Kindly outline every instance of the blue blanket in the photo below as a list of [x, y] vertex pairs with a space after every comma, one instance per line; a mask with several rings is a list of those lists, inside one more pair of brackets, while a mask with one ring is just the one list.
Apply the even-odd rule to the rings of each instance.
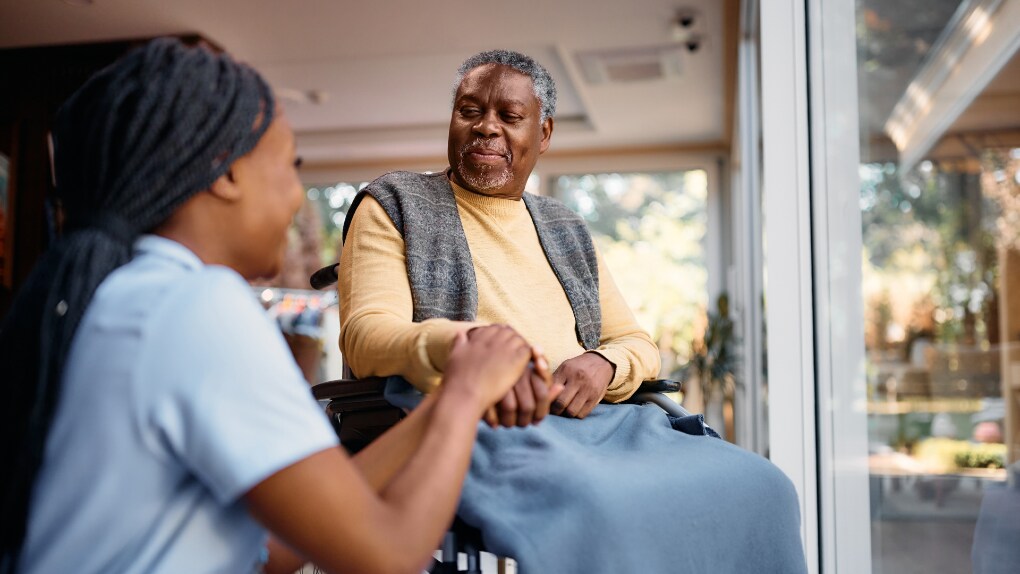
[[[794, 573], [807, 572], [800, 538], [798, 501], [791, 482], [768, 460], [718, 439], [679, 432], [660, 408], [650, 405], [600, 405], [584, 420], [550, 416], [538, 426], [497, 430], [481, 424], [458, 514], [466, 523], [480, 528], [487, 551], [516, 559], [521, 574], [716, 572]], [[410, 406], [408, 395], [387, 394], [398, 406]]]

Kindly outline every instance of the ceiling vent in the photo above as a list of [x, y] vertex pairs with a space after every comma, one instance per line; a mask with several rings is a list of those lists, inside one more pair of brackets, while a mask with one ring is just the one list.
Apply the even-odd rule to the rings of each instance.
[[683, 58], [690, 49], [686, 44], [670, 44], [672, 45], [606, 50], [597, 50], [578, 52], [575, 57], [578, 65], [587, 83], [592, 85], [652, 81], [681, 78], [683, 70]]
[[321, 105], [325, 103], [329, 100], [329, 93], [323, 90], [319, 89], [300, 90], [292, 88], [281, 87], [274, 90], [276, 96], [284, 101], [299, 104], [310, 104]]

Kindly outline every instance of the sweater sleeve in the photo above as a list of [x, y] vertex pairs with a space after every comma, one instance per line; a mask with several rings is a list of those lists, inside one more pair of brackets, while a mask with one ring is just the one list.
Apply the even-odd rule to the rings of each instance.
[[456, 322], [444, 319], [432, 319], [417, 323], [413, 322], [413, 302], [406, 268], [403, 238], [380, 204], [370, 196], [366, 196], [353, 217], [341, 255], [338, 286], [341, 314], [340, 348], [348, 364], [358, 377], [401, 375], [422, 391], [429, 392], [439, 384], [453, 340], [457, 333], [480, 324], [472, 322]]
[[601, 255], [597, 252], [599, 279], [599, 289], [602, 320], [602, 329], [599, 347], [593, 351], [600, 354], [616, 367], [613, 379], [607, 389], [605, 400], [614, 403], [626, 400], [636, 392], [644, 380], [657, 377], [660, 367], [660, 356], [648, 333], [639, 326], [633, 314], [616, 285], [614, 280]]

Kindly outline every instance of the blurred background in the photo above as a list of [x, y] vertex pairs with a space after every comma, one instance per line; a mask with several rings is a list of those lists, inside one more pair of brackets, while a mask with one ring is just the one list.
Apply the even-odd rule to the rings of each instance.
[[[310, 290], [308, 275], [338, 258], [342, 221], [357, 191], [391, 170], [439, 171], [446, 168], [446, 135], [456, 67], [474, 52], [498, 47], [523, 51], [547, 67], [558, 84], [559, 104], [552, 144], [527, 183], [529, 191], [558, 198], [584, 217], [618, 284], [663, 355], [662, 376], [686, 381], [686, 393], [674, 398], [707, 417], [731, 442], [771, 457], [792, 477], [801, 494], [811, 571], [936, 572], [1020, 572], [1020, 560], [1002, 546], [1020, 539], [1014, 464], [1020, 453], [1020, 19], [1017, 0], [635, 0], [628, 2], [566, 0], [482, 7], [458, 1], [347, 3], [318, 0], [274, 1], [0, 0], [0, 311], [5, 311], [39, 255], [59, 231], [53, 205], [46, 135], [57, 105], [94, 72], [146, 38], [169, 34], [208, 42], [251, 64], [271, 82], [296, 132], [307, 199], [292, 227], [286, 269], [252, 288], [284, 331], [309, 383], [340, 377], [336, 293]], [[777, 150], [775, 142], [788, 131], [802, 138], [800, 147]], [[778, 271], [799, 256], [808, 264], [801, 276]], [[846, 346], [825, 350], [839, 328], [851, 333]], [[836, 181], [817, 177], [838, 164], [847, 167]], [[841, 254], [828, 248], [841, 236], [855, 248]], [[768, 180], [788, 165], [803, 177]], [[799, 306], [796, 315], [776, 311], [792, 296]], [[851, 207], [827, 216], [819, 210], [838, 202]], [[806, 360], [792, 363], [785, 353], [797, 345]], [[796, 231], [795, 250], [782, 241], [786, 231]], [[796, 81], [773, 72], [789, 65]], [[785, 104], [802, 115], [784, 116]]]

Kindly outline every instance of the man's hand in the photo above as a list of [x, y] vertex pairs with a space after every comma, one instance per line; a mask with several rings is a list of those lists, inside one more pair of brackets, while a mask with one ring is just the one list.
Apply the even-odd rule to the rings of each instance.
[[548, 362], [539, 348], [532, 347], [532, 362], [511, 390], [492, 408], [486, 414], [486, 421], [493, 427], [500, 425], [507, 427], [519, 426], [523, 427], [532, 424], [537, 424], [549, 414], [552, 403], [563, 390], [563, 386], [552, 382], [552, 377], [548, 369]]
[[578, 418], [585, 418], [602, 399], [615, 373], [615, 366], [598, 353], [587, 352], [576, 357], [563, 362], [553, 374], [553, 383], [564, 384], [564, 390], [553, 403], [551, 410], [552, 414]]
[[459, 333], [454, 341], [445, 370], [443, 386], [453, 392], [463, 392], [477, 400], [480, 407], [479, 416], [488, 408], [512, 389], [522, 376], [530, 371], [526, 367], [532, 356], [532, 349], [522, 337], [507, 325], [492, 325], [471, 329], [469, 334]]

